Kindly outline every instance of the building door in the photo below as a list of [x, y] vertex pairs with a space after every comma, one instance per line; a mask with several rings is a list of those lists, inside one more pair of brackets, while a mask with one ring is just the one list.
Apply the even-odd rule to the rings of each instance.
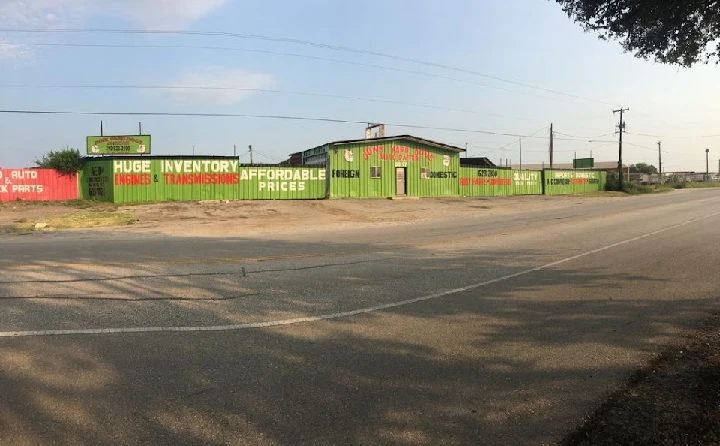
[[406, 195], [406, 168], [402, 167], [396, 167], [396, 195]]

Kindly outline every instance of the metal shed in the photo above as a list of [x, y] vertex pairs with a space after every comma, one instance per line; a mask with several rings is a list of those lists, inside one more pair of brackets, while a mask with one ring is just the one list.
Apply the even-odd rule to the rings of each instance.
[[423, 197], [459, 195], [459, 155], [465, 149], [409, 135], [399, 136], [337, 141], [313, 148], [303, 153], [303, 163], [308, 164], [325, 164], [327, 169], [328, 193], [329, 198], [362, 197], [383, 197], [408, 196]]

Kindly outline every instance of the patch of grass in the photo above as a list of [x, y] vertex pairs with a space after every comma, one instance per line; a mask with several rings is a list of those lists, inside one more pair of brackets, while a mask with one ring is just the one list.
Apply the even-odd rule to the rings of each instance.
[[24, 232], [28, 231], [17, 226], [9, 225], [3, 225], [1, 226], [0, 227], [0, 234], [3, 233], [10, 233]]
[[592, 192], [584, 193], [580, 194], [576, 194], [576, 196], [581, 197], [626, 197], [628, 194], [624, 192], [616, 191], [596, 191]]
[[690, 188], [709, 188], [720, 187], [720, 181], [705, 181], [701, 182], [687, 182], [685, 186], [685, 187]]
[[673, 190], [672, 186], [665, 185], [661, 185], [649, 186], [639, 185], [632, 183], [627, 183], [625, 187], [625, 193], [632, 195], [663, 193], [669, 192]]
[[38, 223], [48, 225], [38, 230], [69, 229], [82, 229], [103, 227], [122, 226], [132, 224], [138, 220], [130, 214], [126, 213], [104, 212], [86, 212], [84, 213], [76, 213], [52, 216], [31, 221], [26, 219], [19, 220], [12, 225], [0, 226], [0, 232], [14, 232], [35, 231]]
[[97, 200], [69, 200], [62, 203], [66, 206], [71, 207], [79, 209], [93, 209], [111, 211], [117, 209], [117, 206], [111, 203], [106, 202]]

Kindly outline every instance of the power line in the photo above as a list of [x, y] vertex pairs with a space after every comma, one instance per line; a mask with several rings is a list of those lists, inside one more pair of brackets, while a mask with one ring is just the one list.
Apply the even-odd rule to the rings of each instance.
[[[563, 98], [543, 96], [493, 85], [431, 73], [413, 70], [391, 67], [375, 64], [358, 62], [325, 57], [255, 49], [248, 49], [232, 47], [206, 46], [180, 45], [133, 45], [111, 44], [84, 44], [62, 43], [33, 43], [25, 44], [6, 42], [0, 42], [0, 46], [7, 45], [19, 45], [43, 47], [69, 47], [92, 48], [131, 48], [138, 49], [142, 48], [157, 49], [200, 49], [230, 51], [251, 52], [289, 57], [293, 57], [332, 62], [373, 68], [396, 72], [414, 74], [426, 77], [447, 80], [521, 95], [543, 99], [552, 100], [563, 100]], [[515, 118], [518, 119], [532, 121], [537, 121], [537, 119], [524, 118]]]
[[54, 89], [127, 89], [150, 90], [189, 90], [212, 91], [242, 91], [281, 94], [286, 94], [337, 99], [359, 101], [417, 107], [433, 109], [499, 117], [510, 119], [524, 119], [499, 114], [480, 112], [474, 110], [457, 108], [420, 103], [409, 102], [372, 98], [327, 94], [311, 92], [291, 91], [282, 90], [238, 87], [189, 86], [177, 85], [40, 85], [18, 84], [0, 84], [0, 88], [23, 88]]
[[257, 154], [267, 159], [278, 163], [282, 161], [277, 158], [270, 156], [258, 151], [255, 149], [253, 149], [253, 153]]
[[560, 132], [555, 131], [555, 133], [561, 135], [566, 136], [572, 138], [594, 139], [612, 135], [614, 134], [613, 132], [595, 136], [580, 136], [567, 134]]
[[[641, 148], [647, 150], [649, 150], [655, 152], [658, 150], [655, 148], [650, 147], [632, 143], [630, 143], [626, 141], [624, 141], [624, 144], [627, 145], [634, 147]], [[661, 152], [666, 153], [671, 153], [668, 151], [664, 150]]]
[[[583, 139], [569, 138], [555, 138], [556, 141], [585, 141], [591, 143], [600, 143], [617, 144], [617, 141], [603, 140], [591, 140], [587, 141]], [[656, 149], [650, 147], [628, 142], [624, 140], [622, 144], [631, 146], [645, 149], [655, 151]], [[665, 151], [663, 153], [669, 153], [671, 152]], [[629, 133], [628, 131], [623, 133]], [[606, 146], [601, 146], [601, 148]]]
[[[347, 120], [331, 118], [323, 118], [296, 116], [222, 113], [145, 112], [98, 112], [76, 111], [50, 110], [17, 110], [5, 109], [0, 111], [0, 114], [41, 115], [76, 115], [99, 116], [155, 116], [178, 117], [205, 117], [209, 118], [218, 117], [230, 117], [283, 120], [323, 122], [330, 123], [360, 124], [365, 125], [369, 122], [375, 122], [378, 120]], [[466, 129], [447, 127], [438, 127], [409, 124], [386, 123], [384, 125], [405, 128], [445, 131], [451, 132], [472, 133], [491, 135], [526, 138], [533, 136], [482, 130]]]
[[604, 142], [611, 143], [617, 143], [617, 141], [605, 140], [594, 139], [576, 138], [569, 138], [565, 137], [567, 138], [553, 138], [557, 141], [580, 141], [592, 143], [606, 143]]
[[55, 29], [0, 29], [4, 33], [94, 33], [117, 34], [152, 34], [206, 36], [216, 36], [290, 43], [358, 54], [363, 54], [416, 64], [460, 72], [495, 80], [501, 82], [533, 89], [571, 98], [613, 106], [616, 104], [568, 93], [561, 91], [512, 80], [476, 71], [439, 63], [374, 51], [343, 46], [339, 46], [306, 40], [250, 34], [246, 34], [218, 31], [197, 31], [163, 30], [113, 29], [87, 29], [57, 28]]
[[[515, 141], [515, 140], [502, 146], [487, 152], [489, 154], [497, 151], [502, 150], [517, 143], [524, 138], [529, 138], [534, 137], [539, 133], [548, 129], [550, 127], [546, 126], [528, 135], [524, 136], [519, 136], [520, 140]], [[544, 139], [546, 137], [540, 137]]]
[[697, 135], [693, 136], [689, 135], [683, 136], [679, 136], [657, 135], [641, 133], [629, 132], [625, 131], [626, 134], [631, 134], [637, 136], [649, 137], [656, 138], [686, 139], [697, 138], [711, 138], [720, 137], [720, 134], [710, 135]]

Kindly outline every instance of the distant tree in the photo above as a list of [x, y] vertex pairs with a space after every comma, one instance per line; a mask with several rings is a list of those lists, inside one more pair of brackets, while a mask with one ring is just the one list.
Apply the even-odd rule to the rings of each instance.
[[571, 19], [581, 24], [586, 30], [599, 33], [599, 38], [606, 40], [614, 39], [619, 40], [623, 48], [640, 58], [647, 59], [652, 58], [661, 63], [668, 64], [675, 64], [688, 67], [698, 62], [714, 60], [720, 63], [720, 5], [717, 0], [675, 0], [671, 1], [651, 0], [556, 0]]
[[656, 174], [659, 172], [655, 166], [645, 163], [638, 163], [630, 166], [630, 173], [651, 174]]
[[35, 160], [36, 165], [41, 168], [53, 169], [64, 174], [71, 174], [77, 172], [82, 169], [84, 158], [77, 149], [66, 147], [56, 151], [51, 151], [46, 154], [40, 159]]

